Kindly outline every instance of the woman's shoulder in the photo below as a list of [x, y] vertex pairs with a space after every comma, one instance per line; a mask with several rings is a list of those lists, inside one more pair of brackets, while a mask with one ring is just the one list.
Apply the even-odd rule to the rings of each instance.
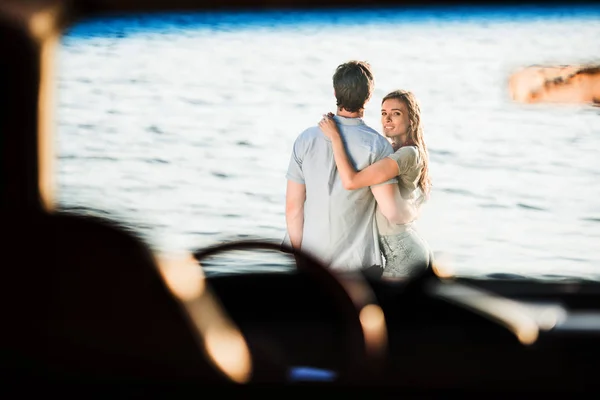
[[399, 148], [396, 152], [397, 153], [405, 156], [416, 157], [419, 155], [418, 148], [415, 146], [410, 145], [408, 146], [403, 146]]
[[411, 164], [412, 163], [417, 164], [419, 160], [419, 152], [416, 146], [404, 146], [396, 150], [394, 154], [389, 157], [391, 157], [398, 161], [402, 160], [405, 163]]
[[404, 146], [400, 148], [392, 155], [390, 157], [395, 160], [398, 166], [399, 170], [399, 175], [418, 176], [422, 169], [422, 165], [419, 152], [417, 146]]

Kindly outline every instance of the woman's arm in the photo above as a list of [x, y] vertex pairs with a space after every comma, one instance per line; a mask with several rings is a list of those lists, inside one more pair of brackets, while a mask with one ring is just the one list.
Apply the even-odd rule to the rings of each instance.
[[323, 119], [318, 123], [324, 134], [331, 139], [334, 156], [337, 167], [341, 177], [344, 188], [348, 190], [353, 190], [382, 183], [398, 175], [398, 165], [395, 161], [387, 157], [374, 163], [362, 170], [357, 172], [350, 162], [339, 132], [334, 119], [326, 114]]

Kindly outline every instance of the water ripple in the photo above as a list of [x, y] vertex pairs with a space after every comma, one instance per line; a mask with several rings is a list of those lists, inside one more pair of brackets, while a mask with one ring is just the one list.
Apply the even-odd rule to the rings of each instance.
[[517, 206], [524, 209], [539, 211], [548, 211], [548, 210], [542, 207], [535, 206], [523, 203], [516, 203]]

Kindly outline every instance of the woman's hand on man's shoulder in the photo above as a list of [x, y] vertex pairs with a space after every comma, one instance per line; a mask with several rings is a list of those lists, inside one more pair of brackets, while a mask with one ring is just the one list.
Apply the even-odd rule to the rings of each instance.
[[325, 114], [324, 113], [323, 117], [319, 123], [319, 126], [322, 131], [328, 138], [332, 139], [340, 135], [336, 123], [333, 117], [333, 113], [329, 112], [331, 113]]

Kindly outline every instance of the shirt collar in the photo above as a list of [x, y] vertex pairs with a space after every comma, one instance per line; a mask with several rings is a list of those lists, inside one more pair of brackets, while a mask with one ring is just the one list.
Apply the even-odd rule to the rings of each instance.
[[335, 115], [334, 114], [334, 118], [336, 122], [342, 125], [355, 125], [353, 126], [360, 125], [364, 125], [364, 121], [360, 118], [351, 118]]

